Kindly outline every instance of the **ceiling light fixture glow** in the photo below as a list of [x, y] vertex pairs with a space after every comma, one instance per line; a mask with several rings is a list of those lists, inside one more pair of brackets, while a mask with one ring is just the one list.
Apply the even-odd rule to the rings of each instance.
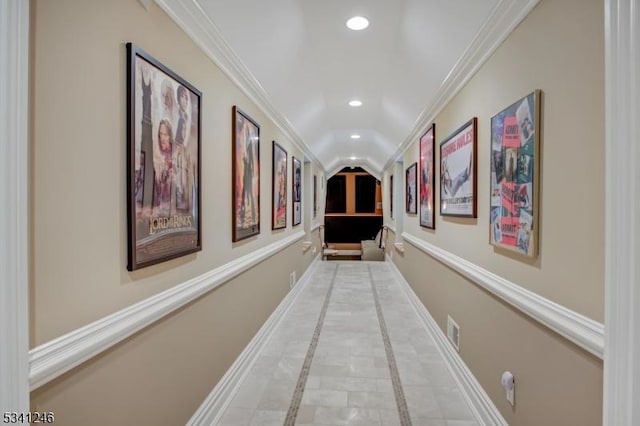
[[348, 20], [346, 24], [349, 29], [357, 31], [362, 30], [368, 27], [369, 25], [369, 21], [365, 18], [361, 16], [354, 16]]
[[355, 156], [351, 156], [350, 159], [352, 160], [356, 160], [356, 157]]
[[360, 139], [361, 136], [358, 134], [352, 134], [351, 137], [351, 139]]
[[348, 104], [353, 107], [358, 107], [362, 105], [362, 101], [355, 99], [350, 101], [349, 102]]

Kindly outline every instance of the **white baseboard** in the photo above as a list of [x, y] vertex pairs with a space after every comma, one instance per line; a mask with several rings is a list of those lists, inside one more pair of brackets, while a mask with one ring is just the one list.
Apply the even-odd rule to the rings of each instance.
[[188, 422], [186, 426], [209, 426], [217, 424], [236, 393], [243, 380], [254, 364], [271, 335], [308, 283], [311, 275], [320, 262], [320, 255], [318, 255], [307, 269], [298, 282], [277, 307], [257, 333], [241, 353]]
[[458, 353], [449, 342], [440, 328], [392, 261], [387, 257], [388, 263], [408, 298], [414, 310], [420, 319], [427, 332], [433, 339], [439, 352], [444, 359], [448, 368], [479, 423], [484, 426], [508, 426], [508, 424], [468, 367], [466, 365]]

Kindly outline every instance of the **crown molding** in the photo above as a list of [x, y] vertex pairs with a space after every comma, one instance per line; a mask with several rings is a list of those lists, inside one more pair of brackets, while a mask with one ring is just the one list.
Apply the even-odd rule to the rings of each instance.
[[434, 121], [436, 117], [475, 74], [478, 70], [537, 4], [541, 0], [500, 0], [493, 9], [488, 18], [482, 26], [475, 37], [447, 76], [434, 96], [434, 102], [425, 108], [413, 125], [412, 130], [384, 166], [382, 170], [387, 170], [427, 129], [428, 125]]
[[196, 0], [154, 0], [168, 15], [203, 51], [240, 90], [247, 95], [284, 134], [308, 158], [322, 170], [326, 172], [324, 166], [296, 132], [291, 124], [271, 103], [265, 90], [226, 41], [215, 24], [208, 17]]

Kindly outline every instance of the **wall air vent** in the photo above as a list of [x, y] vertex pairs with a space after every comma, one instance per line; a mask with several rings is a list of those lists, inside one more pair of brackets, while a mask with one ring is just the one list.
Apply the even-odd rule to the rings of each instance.
[[447, 326], [447, 336], [449, 340], [453, 345], [457, 351], [459, 351], [460, 329], [457, 323], [448, 315]]

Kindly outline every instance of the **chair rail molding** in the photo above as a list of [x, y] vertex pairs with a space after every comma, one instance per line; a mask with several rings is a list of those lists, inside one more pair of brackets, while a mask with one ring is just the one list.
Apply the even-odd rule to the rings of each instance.
[[29, 242], [28, 230], [29, 216], [29, 178], [28, 139], [29, 65], [29, 2], [21, 0], [3, 0], [0, 4], [0, 168], [2, 175], [0, 188], [0, 267], [0, 412], [29, 412], [28, 360], [29, 318], [28, 288]]
[[640, 125], [638, 118], [640, 111], [640, 0], [605, 0], [605, 195], [605, 336], [603, 425], [608, 426], [627, 426], [640, 425], [640, 267], [638, 260], [640, 249], [640, 151], [637, 144], [640, 139]]
[[405, 232], [401, 236], [415, 247], [461, 274], [473, 282], [554, 331], [600, 359], [604, 358], [604, 325], [543, 297], [462, 258]]
[[260, 249], [222, 265], [206, 273], [171, 288], [94, 322], [41, 345], [30, 351], [30, 374], [31, 390], [34, 390], [93, 357], [190, 302], [230, 280], [302, 239], [306, 236], [302, 230], [298, 232]]

